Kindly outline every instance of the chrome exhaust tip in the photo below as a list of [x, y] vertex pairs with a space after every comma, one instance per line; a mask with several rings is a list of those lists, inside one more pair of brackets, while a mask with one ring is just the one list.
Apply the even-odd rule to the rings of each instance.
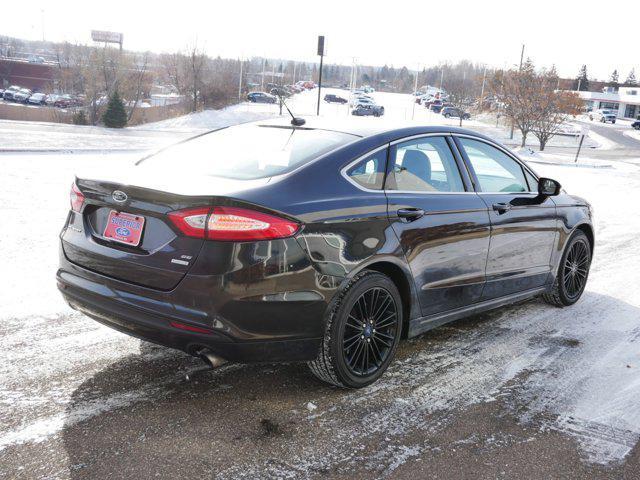
[[198, 352], [198, 356], [208, 365], [212, 368], [216, 368], [221, 366], [227, 363], [228, 361], [210, 351], [206, 350], [201, 350], [203, 351]]

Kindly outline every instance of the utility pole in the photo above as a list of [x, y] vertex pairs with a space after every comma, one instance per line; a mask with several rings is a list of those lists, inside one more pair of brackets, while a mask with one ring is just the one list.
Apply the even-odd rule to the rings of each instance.
[[444, 65], [441, 70], [440, 88], [441, 92], [442, 91], [443, 85], [444, 69]]
[[412, 121], [414, 118], [416, 101], [415, 103], [415, 92], [417, 92], [417, 90], [419, 71], [420, 66], [418, 63], [418, 67], [416, 71], [414, 82], [414, 93], [412, 105]]
[[239, 75], [238, 94], [238, 99], [241, 100], [242, 90], [243, 69], [243, 61], [244, 60], [240, 59], [240, 71]]
[[321, 96], [322, 78], [323, 60], [324, 52], [325, 36], [318, 36], [317, 53], [320, 57], [319, 75], [318, 82], [318, 89], [317, 112], [317, 116], [319, 116]]
[[261, 82], [261, 91], [264, 91], [264, 83], [265, 65], [266, 59], [267, 58], [263, 57], [262, 67]]
[[486, 76], [487, 68], [485, 64], [482, 85], [481, 89], [480, 102], [480, 110], [482, 111], [484, 104], [484, 95], [486, 80]]
[[[519, 69], [519, 73], [522, 71], [523, 59], [524, 58], [525, 44], [522, 44], [520, 60]], [[514, 127], [513, 120], [511, 124], [510, 139], [513, 139], [514, 135]]]
[[292, 84], [294, 85], [296, 82], [296, 69], [297, 65], [295, 61], [294, 60], [293, 71], [293, 75]]

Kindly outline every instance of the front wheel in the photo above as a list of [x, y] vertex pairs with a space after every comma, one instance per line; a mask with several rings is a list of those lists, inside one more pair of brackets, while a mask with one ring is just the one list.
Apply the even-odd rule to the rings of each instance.
[[559, 307], [569, 306], [577, 302], [583, 293], [586, 285], [590, 268], [592, 251], [590, 243], [584, 232], [577, 230], [570, 238], [565, 248], [557, 273], [556, 279], [553, 288], [551, 292], [542, 296], [546, 302]]
[[315, 376], [326, 382], [340, 387], [359, 388], [369, 385], [379, 379], [391, 362], [400, 339], [402, 322], [402, 304], [399, 292], [394, 283], [386, 276], [378, 272], [364, 271], [355, 276], [343, 289], [328, 313], [325, 335], [320, 350], [318, 358], [308, 364]]

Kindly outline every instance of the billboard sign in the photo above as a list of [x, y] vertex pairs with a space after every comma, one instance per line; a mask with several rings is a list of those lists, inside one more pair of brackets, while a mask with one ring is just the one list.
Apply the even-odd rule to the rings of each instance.
[[122, 45], [123, 39], [123, 35], [122, 33], [106, 31], [92, 30], [91, 33], [92, 40], [96, 42], [107, 43], [117, 43]]

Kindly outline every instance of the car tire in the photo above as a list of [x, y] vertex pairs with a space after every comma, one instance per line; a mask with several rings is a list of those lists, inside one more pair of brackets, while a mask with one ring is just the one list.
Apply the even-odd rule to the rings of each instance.
[[583, 293], [587, 282], [592, 256], [591, 244], [585, 233], [581, 230], [577, 230], [572, 234], [567, 243], [564, 250], [552, 289], [549, 293], [543, 294], [543, 298], [547, 303], [561, 308], [572, 305], [577, 302]]
[[615, 118], [614, 121], [613, 119], [611, 123], [613, 124], [617, 123], [616, 122]]
[[445, 119], [446, 117], [447, 119], [450, 118], [451, 115], [447, 113], [446, 113], [443, 115]]
[[365, 270], [351, 279], [338, 294], [328, 309], [325, 333], [318, 357], [307, 364], [313, 374], [321, 380], [336, 386], [348, 388], [362, 388], [378, 380], [386, 370], [393, 359], [402, 331], [402, 302], [398, 289], [389, 277], [378, 272]]

